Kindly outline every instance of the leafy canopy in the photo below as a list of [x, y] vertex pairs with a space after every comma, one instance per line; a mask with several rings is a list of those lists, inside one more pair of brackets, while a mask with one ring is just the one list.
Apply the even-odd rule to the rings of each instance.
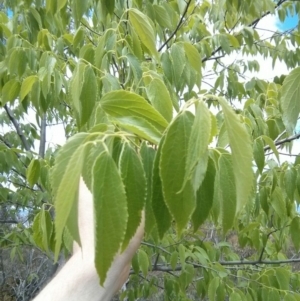
[[[2, 185], [0, 189], [1, 215], [4, 211], [24, 229], [22, 233], [10, 226], [2, 229], [1, 247], [10, 247], [12, 242], [32, 244], [57, 258], [60, 252], [70, 250], [72, 240], [80, 241], [77, 220], [77, 192], [80, 175], [94, 195], [96, 242], [96, 267], [103, 283], [108, 269], [117, 251], [125, 248], [140, 222], [143, 209], [146, 217], [145, 241], [134, 260], [132, 281], [140, 283], [126, 292], [130, 299], [159, 293], [162, 287], [166, 300], [190, 300], [191, 296], [215, 300], [300, 300], [300, 274], [292, 269], [288, 257], [292, 250], [298, 253], [300, 221], [295, 205], [300, 203], [300, 171], [298, 155], [288, 162], [279, 157], [281, 147], [291, 153], [299, 112], [299, 31], [298, 26], [287, 32], [271, 32], [267, 38], [263, 38], [264, 29], [258, 27], [261, 20], [276, 13], [282, 22], [287, 16], [300, 13], [300, 1], [264, 0], [242, 1], [224, 0], [132, 1], [110, 0], [18, 1], [3, 1], [0, 14], [0, 79], [1, 123], [4, 130], [0, 137], [0, 164]], [[279, 61], [292, 71], [287, 75], [268, 80], [246, 77], [259, 70], [258, 55], [271, 60], [275, 69]], [[61, 132], [68, 140], [61, 148], [47, 143], [46, 130], [53, 124], [63, 124]], [[25, 212], [28, 222], [21, 224], [20, 208]], [[227, 241], [233, 235], [238, 242], [232, 246]], [[214, 240], [208, 239], [210, 230], [214, 233]], [[149, 270], [160, 272], [158, 277], [151, 274]], [[243, 58], [230, 61], [234, 55]], [[242, 256], [241, 248], [249, 253]], [[29, 117], [36, 121], [25, 122]]]

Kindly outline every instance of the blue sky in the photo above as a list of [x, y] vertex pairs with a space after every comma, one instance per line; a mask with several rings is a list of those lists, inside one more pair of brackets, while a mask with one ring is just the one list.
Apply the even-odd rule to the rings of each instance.
[[282, 24], [278, 18], [278, 20], [276, 24], [279, 30], [285, 31], [294, 28], [298, 23], [299, 17], [298, 15], [294, 15], [293, 17], [289, 15]]

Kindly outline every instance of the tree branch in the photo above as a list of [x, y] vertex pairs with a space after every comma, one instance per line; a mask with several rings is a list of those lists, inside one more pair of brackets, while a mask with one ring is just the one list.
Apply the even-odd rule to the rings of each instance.
[[[297, 259], [277, 260], [264, 260], [244, 261], [245, 260], [237, 261], [219, 261], [218, 263], [222, 265], [223, 266], [231, 266], [254, 265], [252, 266], [259, 265], [271, 265], [286, 264], [290, 264], [300, 262], [300, 258], [295, 258]], [[182, 265], [177, 265], [174, 270], [171, 266], [166, 265], [157, 265], [154, 267], [153, 265], [152, 271], [160, 271], [165, 272], [180, 271], [183, 269]], [[185, 262], [192, 265], [193, 265], [194, 268], [205, 268], [205, 266], [203, 265], [190, 262]]]
[[[271, 13], [272, 12], [268, 11], [258, 18], [251, 22], [248, 26], [249, 27], [255, 27], [261, 19], [262, 19]], [[222, 47], [220, 46], [214, 50], [211, 54], [211, 55], [202, 59], [202, 63], [209, 60], [210, 59], [217, 53], [221, 50], [222, 50]], [[289, 0], [281, 0], [276, 4], [275, 9], [276, 9], [285, 2]]]
[[[292, 141], [300, 138], [300, 133], [294, 135], [281, 140], [279, 140], [274, 143], [276, 146], [281, 145], [285, 143], [290, 142]], [[270, 150], [271, 149], [270, 146], [265, 146], [264, 149], [264, 151]]]
[[15, 118], [13, 113], [9, 107], [8, 107], [5, 103], [4, 108], [10, 120], [13, 124], [15, 128], [18, 135], [19, 136], [26, 151], [30, 151], [30, 147], [27, 140], [26, 139], [20, 127], [18, 122]]
[[189, 0], [186, 5], [186, 7], [177, 25], [175, 29], [171, 34], [168, 39], [164, 42], [158, 50], [159, 53], [169, 42], [174, 36], [176, 34], [183, 22], [183, 20], [188, 10], [189, 6], [191, 2], [191, 0]]
[[46, 115], [45, 113], [42, 117], [41, 122], [40, 141], [39, 152], [39, 156], [42, 158], [44, 158], [45, 153], [46, 137]]
[[15, 220], [0, 220], [0, 224], [4, 224], [8, 223], [13, 224], [18, 224], [19, 222]]

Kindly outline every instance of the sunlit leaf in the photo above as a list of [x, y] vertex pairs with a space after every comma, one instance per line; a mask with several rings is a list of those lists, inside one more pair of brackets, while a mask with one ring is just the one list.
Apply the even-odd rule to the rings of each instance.
[[142, 97], [134, 93], [129, 92], [120, 90], [121, 91], [113, 91], [106, 94], [101, 98], [100, 103], [101, 106], [106, 113], [114, 117], [138, 117], [142, 118], [147, 121], [155, 127], [160, 131], [162, 131], [166, 128], [168, 124], [165, 118], [157, 111]]
[[[184, 178], [183, 187], [189, 178], [190, 180], [193, 173], [199, 161], [204, 160], [207, 150], [210, 138], [211, 128], [211, 118], [210, 113], [203, 101], [199, 101], [196, 108], [196, 112], [189, 140], [188, 148], [187, 153], [185, 174]], [[198, 190], [198, 186], [196, 190]]]
[[223, 110], [224, 114], [225, 122], [228, 134], [230, 147], [231, 147], [232, 155], [233, 171], [235, 180], [236, 190], [236, 196], [237, 200], [236, 207], [238, 213], [249, 199], [253, 184], [252, 156], [252, 146], [250, 138], [248, 132], [243, 124], [240, 119], [240, 116], [236, 114], [224, 99], [220, 98], [219, 100]]
[[32, 186], [36, 183], [40, 175], [40, 163], [38, 159], [32, 159], [28, 167], [27, 168], [26, 176], [28, 181], [29, 185]]
[[20, 100], [22, 101], [31, 90], [31, 89], [33, 85], [38, 79], [38, 77], [34, 75], [31, 75], [23, 80], [21, 87], [20, 94]]
[[141, 41], [153, 56], [158, 57], [158, 54], [156, 48], [155, 41], [155, 37], [153, 29], [147, 17], [140, 11], [136, 9], [130, 9], [129, 12], [129, 19], [134, 29], [137, 33]]
[[281, 101], [281, 106], [283, 113], [283, 121], [288, 131], [288, 132], [292, 133], [294, 131], [296, 124], [300, 111], [300, 104], [299, 100], [300, 96], [300, 88], [299, 84], [300, 78], [300, 67], [298, 67], [293, 70], [290, 73], [285, 79], [282, 86]]

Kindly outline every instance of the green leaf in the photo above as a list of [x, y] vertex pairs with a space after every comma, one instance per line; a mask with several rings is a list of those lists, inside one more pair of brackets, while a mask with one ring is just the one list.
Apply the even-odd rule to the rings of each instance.
[[123, 244], [122, 248], [126, 247], [132, 237], [135, 233], [137, 228], [141, 221], [141, 214], [144, 207], [146, 196], [146, 180], [144, 170], [140, 159], [133, 148], [127, 143], [125, 143], [122, 150], [120, 160], [120, 167], [121, 175], [125, 189], [127, 200], [128, 216], [127, 227]]
[[150, 83], [146, 85], [146, 87], [147, 95], [154, 108], [169, 122], [172, 120], [173, 112], [173, 107], [171, 98], [168, 90], [162, 80], [158, 78], [151, 78], [151, 76], [147, 76], [145, 73], [144, 77], [150, 77]]
[[217, 289], [219, 285], [219, 279], [218, 277], [214, 277], [210, 283], [209, 284], [207, 295], [208, 295], [208, 299], [211, 301], [215, 301], [215, 297]]
[[173, 270], [174, 272], [177, 265], [178, 259], [178, 255], [177, 251], [173, 251], [170, 258], [170, 262], [169, 260], [171, 266]]
[[223, 232], [225, 233], [232, 227], [234, 220], [236, 212], [237, 201], [236, 194], [236, 185], [235, 180], [232, 160], [231, 155], [227, 154], [222, 154], [219, 159], [219, 172], [218, 170], [220, 189], [221, 189], [220, 193], [221, 199], [221, 208], [222, 220]]
[[265, 142], [266, 143], [267, 143], [275, 155], [279, 163], [279, 154], [277, 149], [273, 141], [270, 137], [263, 135], [261, 136]]
[[115, 122], [121, 127], [135, 134], [139, 137], [147, 140], [152, 143], [157, 145], [161, 139], [162, 135], [153, 125], [144, 119], [140, 117], [131, 117], [128, 116], [124, 117], [114, 118], [113, 121]]
[[165, 27], [169, 29], [172, 29], [172, 25], [169, 14], [168, 14], [166, 10], [163, 6], [154, 4], [153, 7], [155, 13], [155, 17], [158, 23], [163, 27]]
[[84, 75], [80, 97], [81, 109], [79, 113], [80, 115], [81, 122], [81, 126], [83, 126], [89, 119], [94, 109], [94, 106], [97, 98], [97, 94], [98, 88], [96, 78], [93, 70], [91, 66], [86, 66], [84, 73]]
[[138, 260], [140, 268], [144, 277], [146, 277], [148, 273], [149, 266], [149, 262], [148, 257], [146, 252], [141, 249], [140, 251], [139, 249], [138, 256]]
[[[76, 180], [76, 173], [80, 174], [81, 168], [80, 169], [82, 150], [78, 150], [88, 136], [88, 133], [79, 133], [68, 140], [66, 144], [60, 149], [56, 157], [54, 167], [51, 174], [51, 185], [54, 196], [55, 204], [57, 210], [55, 223], [56, 229], [56, 239], [57, 243], [56, 248], [56, 257], [60, 250], [61, 240], [61, 236], [66, 225], [71, 211], [76, 212], [76, 199], [79, 181], [79, 174]], [[69, 229], [75, 240], [80, 243], [78, 232], [76, 229]], [[73, 216], [72, 219], [77, 221], [77, 216]], [[63, 188], [61, 185], [67, 185]]]
[[23, 80], [21, 87], [20, 96], [20, 101], [22, 101], [31, 90], [33, 85], [38, 79], [39, 78], [35, 75], [32, 75]]
[[279, 187], [276, 187], [272, 194], [271, 199], [271, 204], [275, 211], [279, 217], [283, 217], [286, 216], [286, 207], [285, 202], [283, 197], [282, 192]]
[[164, 136], [160, 143], [154, 160], [152, 176], [152, 191], [151, 195], [152, 201], [152, 206], [153, 212], [155, 217], [159, 235], [161, 239], [165, 233], [171, 225], [171, 216], [165, 202], [162, 189], [162, 184], [159, 172], [159, 164], [161, 156], [161, 151], [162, 145], [164, 141]]
[[21, 88], [20, 82], [15, 79], [12, 79], [5, 83], [4, 87], [3, 85], [2, 94], [2, 99], [1, 101], [3, 107], [7, 102], [15, 101], [14, 100], [19, 96], [20, 90], [20, 86]]
[[26, 176], [29, 184], [31, 187], [35, 185], [33, 184], [36, 184], [40, 175], [40, 163], [38, 159], [32, 159], [28, 167], [27, 168]]
[[56, 0], [57, 2], [57, 11], [59, 11], [67, 4], [67, 0]]
[[181, 88], [182, 82], [182, 77], [183, 71], [186, 65], [186, 61], [185, 54], [183, 47], [180, 46], [182, 45], [174, 44], [173, 44], [171, 48], [170, 55], [170, 59], [172, 64], [173, 70], [173, 74], [176, 87], [177, 91], [178, 90]]
[[146, 177], [147, 183], [147, 193], [145, 209], [145, 232], [148, 236], [150, 234], [155, 224], [155, 219], [152, 207], [152, 202], [151, 204], [152, 196], [152, 179], [154, 160], [156, 152], [153, 148], [154, 147], [149, 146], [144, 142], [143, 141], [140, 151], [140, 153]]
[[264, 146], [262, 141], [261, 138], [257, 138], [254, 142], [253, 150], [254, 152], [254, 158], [257, 165], [257, 167], [261, 174], [263, 171], [263, 170], [265, 162]]
[[283, 121], [286, 127], [288, 132], [291, 133], [294, 131], [300, 111], [300, 101], [299, 103], [300, 95], [300, 88], [299, 84], [300, 78], [300, 67], [298, 67], [293, 70], [290, 73], [285, 79], [282, 86], [281, 101], [281, 106], [283, 114]]
[[295, 200], [294, 195], [296, 188], [297, 175], [297, 171], [292, 167], [286, 171], [284, 175], [284, 186], [289, 199], [291, 200], [289, 201], [293, 201]]
[[84, 72], [86, 66], [84, 63], [80, 62], [76, 65], [76, 66], [75, 70], [72, 76], [72, 78], [70, 82], [70, 87], [69, 87], [72, 103], [78, 115], [80, 114], [81, 110], [80, 96], [81, 94], [82, 84], [83, 80]]
[[[68, 229], [75, 240], [78, 242], [80, 241], [77, 220], [77, 208], [78, 202], [77, 202], [79, 182], [84, 156], [83, 157], [84, 146], [79, 146], [71, 155], [66, 166], [65, 171], [62, 177], [56, 193], [55, 200], [56, 217], [55, 222], [56, 240], [55, 253], [55, 257], [58, 258], [62, 241], [62, 237], [65, 226], [68, 225]], [[65, 166], [60, 166], [61, 169]]]
[[185, 53], [192, 68], [194, 68], [197, 72], [201, 73], [201, 69], [202, 65], [201, 58], [200, 54], [195, 46], [187, 42], [183, 42]]
[[236, 205], [237, 212], [239, 212], [249, 199], [253, 184], [252, 156], [252, 147], [250, 138], [248, 132], [243, 124], [240, 119], [241, 117], [235, 113], [225, 100], [221, 98], [219, 100], [223, 110], [225, 122], [228, 134], [230, 147], [232, 152], [232, 157], [233, 169], [235, 181], [237, 202]]
[[133, 30], [137, 33], [140, 39], [143, 44], [149, 51], [154, 57], [158, 58], [158, 53], [156, 49], [155, 38], [154, 32], [152, 27], [146, 15], [143, 14], [143, 13], [136, 9], [130, 9], [129, 12], [129, 20], [132, 26], [133, 26]]
[[197, 190], [196, 201], [197, 205], [192, 217], [194, 227], [194, 231], [198, 231], [197, 230], [204, 221], [205, 221], [208, 216], [213, 204], [214, 194], [214, 184], [216, 171], [214, 162], [210, 157], [209, 159], [206, 174], [204, 179], [198, 191]]
[[[203, 101], [199, 101], [196, 108], [196, 112], [188, 144], [185, 174], [183, 183], [183, 187], [192, 176], [199, 161], [203, 160], [206, 156], [208, 146], [210, 138], [211, 130], [211, 118], [210, 113], [207, 107]], [[196, 192], [199, 187], [200, 186], [196, 187]]]
[[160, 131], [164, 131], [168, 124], [165, 118], [157, 111], [142, 97], [134, 93], [126, 91], [121, 90], [119, 91], [113, 91], [106, 94], [101, 98], [100, 103], [101, 106], [105, 112], [113, 117], [118, 117], [116, 118], [125, 117], [138, 117], [142, 118], [147, 121], [155, 127]]
[[229, 301], [243, 301], [243, 300], [240, 295], [239, 293], [238, 295], [238, 293], [234, 291], [234, 292], [231, 293], [229, 299]]
[[111, 264], [123, 241], [126, 229], [128, 218], [126, 195], [122, 181], [117, 168], [113, 159], [107, 152], [103, 152], [96, 160], [93, 170], [93, 193], [95, 210], [96, 230], [96, 247], [95, 262], [97, 271], [100, 277], [100, 284], [103, 285], [106, 278], [107, 272]]
[[188, 145], [193, 122], [193, 115], [189, 112], [186, 111], [181, 114], [173, 121], [168, 130], [162, 148], [162, 152], [160, 162], [160, 173], [165, 201], [169, 209], [177, 224], [178, 233], [180, 234], [183, 229], [186, 225], [195, 208], [195, 197], [191, 181], [187, 181], [185, 188], [181, 189], [184, 178]]
[[76, 25], [77, 27], [83, 15], [86, 11], [88, 7], [89, 2], [88, 0], [84, 1], [80, 0], [75, 0], [71, 2], [72, 6], [72, 10]]
[[275, 269], [276, 277], [279, 284], [281, 290], [289, 290], [290, 273], [287, 269], [279, 267]]
[[42, 249], [44, 248], [43, 241], [43, 234], [41, 228], [41, 219], [42, 211], [41, 211], [35, 216], [32, 227], [33, 235], [33, 239], [36, 245]]
[[299, 236], [300, 230], [300, 218], [299, 216], [295, 216], [297, 217], [294, 217], [291, 223], [290, 228], [290, 232], [292, 241], [297, 252], [299, 252], [298, 251], [300, 247], [300, 234]]
[[107, 10], [110, 14], [111, 15], [113, 14], [115, 5], [115, 0], [102, 0]]
[[40, 224], [42, 232], [42, 243], [44, 247], [45, 250], [48, 251], [52, 233], [53, 231], [53, 226], [51, 217], [49, 212], [44, 210], [42, 210], [41, 213]]

